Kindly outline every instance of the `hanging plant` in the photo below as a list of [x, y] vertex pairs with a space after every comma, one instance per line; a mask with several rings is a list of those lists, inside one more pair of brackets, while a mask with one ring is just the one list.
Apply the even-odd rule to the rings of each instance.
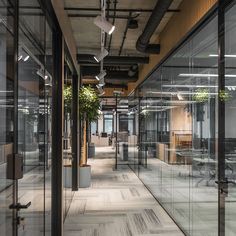
[[226, 101], [227, 101], [232, 97], [228, 92], [224, 90], [220, 90], [219, 93], [219, 97], [220, 101], [223, 101], [221, 102]]
[[193, 97], [193, 100], [197, 101], [195, 102], [203, 103], [207, 101], [209, 97], [209, 93], [208, 89], [204, 88], [202, 89], [197, 89], [196, 92]]
[[64, 87], [63, 93], [64, 99], [64, 103], [65, 113], [71, 113], [72, 101], [72, 86], [70, 85], [68, 85]]
[[99, 98], [97, 93], [94, 89], [89, 86], [84, 86], [80, 88], [79, 95], [79, 108], [81, 119], [86, 119], [89, 123], [97, 120], [99, 116], [100, 103]]

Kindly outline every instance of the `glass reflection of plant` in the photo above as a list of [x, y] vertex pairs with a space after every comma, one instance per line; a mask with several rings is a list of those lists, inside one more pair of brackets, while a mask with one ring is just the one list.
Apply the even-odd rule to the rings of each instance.
[[70, 85], [68, 85], [64, 87], [63, 93], [64, 97], [64, 101], [65, 113], [71, 113], [72, 95], [72, 86]]
[[224, 90], [220, 90], [219, 93], [219, 97], [220, 101], [222, 101], [223, 102], [224, 101], [228, 101], [232, 96], [229, 94], [230, 93]]
[[208, 101], [209, 96], [209, 92], [208, 89], [204, 88], [202, 89], [197, 89], [193, 97], [193, 100], [197, 101], [195, 102], [203, 103], [207, 101]]

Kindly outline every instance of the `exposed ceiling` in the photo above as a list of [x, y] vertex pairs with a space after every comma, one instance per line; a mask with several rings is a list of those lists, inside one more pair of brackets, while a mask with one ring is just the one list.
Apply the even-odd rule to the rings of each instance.
[[[139, 55], [135, 47], [137, 39], [141, 34], [153, 9], [158, 1], [156, 0], [118, 0], [120, 1], [111, 0], [107, 2], [106, 12], [109, 22], [113, 22], [114, 18], [114, 7], [116, 2], [116, 17], [123, 17], [123, 19], [115, 18], [115, 24], [116, 28], [112, 36], [110, 55], [118, 55], [119, 50], [121, 45], [129, 14], [131, 11], [133, 17], [138, 21], [139, 28], [135, 29], [129, 29], [126, 38], [122, 52], [122, 55]], [[93, 20], [100, 12], [100, 0], [95, 1], [93, 0], [82, 1], [70, 0], [65, 0], [65, 7], [67, 10], [71, 23], [78, 49], [78, 53], [97, 53], [100, 49], [100, 29], [94, 25]], [[173, 13], [172, 11], [166, 13], [160, 25], [157, 29], [151, 40], [152, 43], [157, 37], [171, 17]], [[182, 0], [174, 0], [169, 10], [177, 10], [179, 5]], [[109, 47], [110, 35], [107, 39], [106, 46]]]
[[[153, 10], [158, 0], [106, 0], [106, 16], [109, 21], [117, 27], [111, 36], [106, 36], [105, 46], [109, 51], [109, 56], [129, 56], [148, 57], [148, 55], [137, 51], [136, 48], [136, 44], [137, 40], [142, 33]], [[78, 60], [80, 54], [91, 54], [93, 55], [100, 51], [101, 43], [101, 33], [99, 28], [94, 25], [93, 21], [96, 16], [100, 14], [100, 0], [88, 0], [84, 1], [72, 0], [64, 0], [65, 6], [65, 10], [67, 11], [71, 24], [78, 51]], [[162, 19], [160, 24], [151, 38], [150, 43], [155, 42], [159, 34], [163, 29], [174, 13], [178, 12], [178, 7], [182, 0], [173, 0], [171, 6]], [[122, 65], [118, 63], [111, 65], [106, 65], [106, 70], [109, 71], [121, 71], [128, 73], [129, 67], [135, 64], [139, 66], [139, 63], [133, 63]], [[88, 75], [92, 80], [95, 71], [99, 69], [99, 64], [92, 65], [89, 63], [82, 65], [87, 67], [82, 70], [82, 76], [85, 76], [88, 80]], [[127, 29], [127, 23], [131, 18], [138, 21], [138, 28], [134, 29]], [[109, 84], [122, 84], [127, 86], [127, 82], [130, 82], [129, 78], [119, 82], [116, 77], [113, 82], [110, 74], [109, 79]], [[87, 73], [83, 74], [83, 71], [89, 72], [91, 68], [91, 74]], [[135, 76], [135, 81], [138, 77], [138, 70]], [[134, 81], [134, 77], [130, 80]]]

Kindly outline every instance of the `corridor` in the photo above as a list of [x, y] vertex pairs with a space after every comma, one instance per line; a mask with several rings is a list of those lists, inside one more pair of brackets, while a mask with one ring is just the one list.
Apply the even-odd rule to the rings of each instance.
[[119, 166], [117, 171], [113, 170], [114, 164], [114, 159], [90, 159], [89, 163], [92, 167], [92, 183], [90, 188], [82, 189], [75, 193], [68, 215], [65, 222], [64, 233], [65, 236], [117, 236], [148, 235], [179, 236], [183, 234], [145, 187], [134, 173], [125, 165]]

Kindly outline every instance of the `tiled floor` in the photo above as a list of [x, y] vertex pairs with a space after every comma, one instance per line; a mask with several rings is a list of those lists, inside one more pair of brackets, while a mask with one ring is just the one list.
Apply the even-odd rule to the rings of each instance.
[[82, 189], [75, 193], [68, 215], [65, 222], [64, 236], [117, 236], [148, 235], [179, 236], [183, 234], [143, 185], [134, 173], [125, 165], [119, 167], [117, 171], [113, 171], [114, 163], [114, 159], [92, 159], [88, 161], [92, 168], [92, 184], [90, 188]]

